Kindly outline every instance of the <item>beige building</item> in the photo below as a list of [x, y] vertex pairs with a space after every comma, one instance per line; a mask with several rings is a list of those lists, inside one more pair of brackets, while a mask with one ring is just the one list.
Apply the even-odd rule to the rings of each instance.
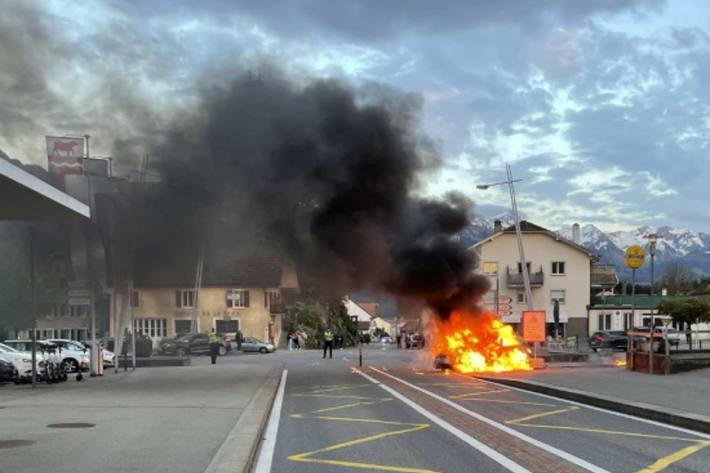
[[[524, 220], [521, 224], [526, 261], [530, 277], [533, 310], [545, 310], [548, 324], [547, 335], [554, 335], [553, 309], [555, 300], [559, 300], [559, 319], [561, 326], [561, 335], [586, 337], [588, 333], [587, 308], [590, 302], [592, 264], [597, 260], [597, 256], [582, 246], [555, 233]], [[515, 230], [513, 226], [503, 229], [497, 220], [494, 234], [472, 246], [470, 250], [475, 252], [480, 258], [480, 264], [477, 270], [488, 277], [491, 283], [491, 289], [484, 300], [488, 310], [494, 310], [498, 307], [503, 321], [518, 327], [521, 321], [522, 312], [527, 309], [524, 286]]]
[[[136, 279], [130, 299], [129, 310], [136, 331], [152, 337], [155, 346], [162, 338], [190, 332], [193, 318], [196, 324], [195, 332], [206, 332], [214, 328], [220, 333], [233, 334], [240, 330], [244, 335], [278, 343], [281, 336], [282, 318], [285, 313], [285, 307], [298, 291], [298, 280], [294, 265], [267, 248], [241, 248], [227, 255], [207, 257], [204, 264], [202, 284], [197, 298], [195, 290], [195, 271], [156, 271], [144, 272]], [[117, 295], [111, 306], [111, 337], [115, 329], [117, 317], [125, 295]]]

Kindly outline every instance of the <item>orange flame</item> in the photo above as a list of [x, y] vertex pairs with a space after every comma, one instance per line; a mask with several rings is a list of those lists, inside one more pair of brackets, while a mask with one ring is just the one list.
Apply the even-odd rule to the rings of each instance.
[[457, 371], [463, 373], [486, 372], [502, 372], [518, 370], [532, 370], [529, 351], [522, 344], [512, 327], [500, 321], [494, 314], [486, 313], [476, 315], [462, 311], [454, 311], [447, 322], [440, 322], [434, 327], [433, 340], [431, 347], [433, 356], [446, 355], [451, 366]]
[[623, 367], [627, 365], [627, 361], [623, 359], [617, 359], [619, 358], [613, 360], [614, 364], [614, 365], [618, 367]]

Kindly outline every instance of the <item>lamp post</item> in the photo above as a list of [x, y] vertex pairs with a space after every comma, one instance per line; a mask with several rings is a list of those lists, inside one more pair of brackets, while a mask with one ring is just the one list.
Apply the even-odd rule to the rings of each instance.
[[507, 180], [490, 184], [482, 184], [475, 186], [481, 190], [486, 190], [491, 187], [507, 184], [509, 189], [512, 210], [515, 226], [516, 236], [521, 267], [528, 310], [533, 310], [529, 274], [526, 263], [519, 217], [515, 192], [514, 183], [523, 181], [520, 179], [513, 179], [512, 172], [510, 165], [506, 164]]
[[[654, 268], [656, 244], [660, 236], [655, 233], [651, 233], [643, 237], [648, 240], [649, 247], [649, 251], [651, 258], [651, 282], [650, 295], [654, 296]], [[653, 374], [653, 344], [655, 332], [653, 300], [651, 301], [650, 316], [650, 324], [649, 333], [650, 337], [649, 344], [649, 373]]]

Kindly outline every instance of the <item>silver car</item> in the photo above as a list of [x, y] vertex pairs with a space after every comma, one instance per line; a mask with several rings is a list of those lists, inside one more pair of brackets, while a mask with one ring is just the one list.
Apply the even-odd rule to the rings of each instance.
[[242, 344], [242, 352], [250, 352], [271, 353], [275, 352], [275, 345], [261, 341], [253, 337], [244, 337]]

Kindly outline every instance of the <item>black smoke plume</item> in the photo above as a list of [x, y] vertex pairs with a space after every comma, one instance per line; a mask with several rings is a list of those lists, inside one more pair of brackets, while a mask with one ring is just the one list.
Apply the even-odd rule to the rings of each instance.
[[142, 207], [139, 256], [143, 263], [170, 248], [173, 259], [187, 248], [221, 246], [228, 248], [247, 238], [265, 238], [294, 260], [300, 274], [316, 282], [323, 294], [338, 296], [359, 289], [386, 291], [399, 297], [427, 303], [445, 318], [452, 308], [472, 303], [485, 288], [485, 283], [473, 277], [475, 257], [451, 237], [467, 225], [472, 202], [453, 192], [440, 201], [414, 197], [422, 178], [439, 163], [434, 147], [417, 132], [418, 101], [413, 97], [375, 89], [354, 90], [334, 80], [292, 80], [275, 70], [242, 74], [228, 85], [206, 90], [196, 111], [175, 118], [172, 126], [150, 150], [151, 174], [159, 175], [160, 184], [151, 184]]

